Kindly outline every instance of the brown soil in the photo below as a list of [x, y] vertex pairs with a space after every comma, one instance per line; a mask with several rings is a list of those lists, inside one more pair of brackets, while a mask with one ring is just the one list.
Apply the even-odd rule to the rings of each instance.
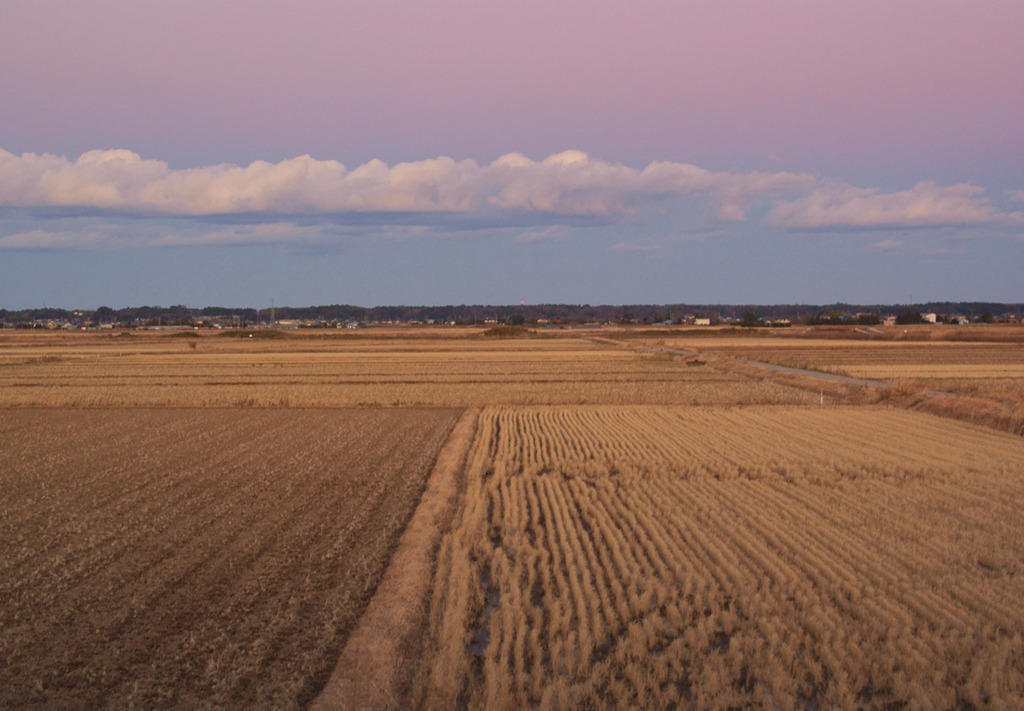
[[422, 500], [404, 533], [381, 584], [342, 653], [337, 667], [324, 691], [311, 707], [312, 711], [328, 711], [334, 709], [401, 709], [411, 681], [409, 670], [415, 668], [426, 631], [426, 614], [435, 558], [442, 534], [449, 530], [463, 485], [463, 468], [475, 431], [479, 410], [475, 409], [463, 414], [439, 455]]
[[423, 489], [436, 456], [457, 418], [452, 410], [266, 410], [122, 409], [75, 411], [18, 409], [0, 411], [3, 463], [0, 480], [0, 708], [300, 708], [309, 704], [327, 681], [345, 641], [368, 602]]

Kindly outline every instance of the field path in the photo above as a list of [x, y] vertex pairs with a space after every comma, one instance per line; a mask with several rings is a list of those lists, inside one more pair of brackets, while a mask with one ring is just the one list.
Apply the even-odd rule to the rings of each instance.
[[398, 548], [370, 604], [344, 649], [328, 684], [310, 708], [314, 711], [355, 708], [399, 708], [399, 701], [410, 679], [400, 677], [419, 654], [425, 625], [425, 607], [432, 576], [432, 568], [441, 537], [449, 528], [461, 489], [460, 483], [467, 454], [476, 431], [479, 409], [470, 409], [462, 415], [439, 454], [422, 499], [400, 540]]
[[[880, 380], [866, 379], [787, 366], [772, 364], [754, 360], [743, 359], [731, 356], [712, 355], [708, 353], [701, 353], [684, 349], [673, 348], [644, 344], [639, 347], [644, 350], [651, 350], [692, 357], [698, 357], [708, 360], [725, 360], [753, 366], [776, 372], [857, 386], [886, 390], [890, 388], [890, 384]], [[940, 394], [939, 391], [927, 391], [931, 394]]]
[[[890, 382], [770, 363], [764, 361], [728, 355], [646, 344], [640, 344], [637, 349], [641, 351], [653, 351], [700, 359], [705, 362], [733, 363], [783, 375], [808, 380], [869, 389], [886, 396], [894, 396], [896, 404], [911, 409], [918, 409], [944, 417], [949, 417], [1020, 435], [1024, 433], [1024, 414], [1019, 401], [1008, 400], [1004, 397], [978, 396], [965, 393], [921, 386], [907, 390], [898, 378]], [[791, 381], [791, 385], [807, 389], [806, 385]]]

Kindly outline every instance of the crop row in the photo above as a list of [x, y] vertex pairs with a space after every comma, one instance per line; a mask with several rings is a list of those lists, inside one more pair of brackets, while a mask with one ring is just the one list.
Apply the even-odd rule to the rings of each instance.
[[1024, 639], [1015, 578], [1023, 572], [1024, 546], [1016, 533], [1024, 522], [1024, 446], [1019, 439], [919, 414], [875, 408], [493, 408], [485, 411], [468, 467], [465, 506], [439, 554], [424, 667], [413, 702], [428, 709], [466, 701], [471, 708], [572, 707], [777, 706], [879, 707], [905, 703], [941, 708], [1011, 699], [1024, 689]]
[[0, 353], [0, 406], [94, 407], [99, 406], [250, 406], [327, 407], [369, 405], [464, 406], [478, 404], [612, 403], [687, 404], [782, 402], [796, 403], [810, 400], [812, 396], [781, 385], [755, 381], [703, 367], [685, 367], [681, 361], [571, 340], [557, 348], [537, 339], [533, 352], [521, 345], [509, 350], [499, 346], [468, 348], [463, 352], [373, 350], [361, 342], [335, 344], [335, 351], [304, 352], [257, 350], [245, 353], [140, 351], [117, 352], [115, 342], [104, 351], [95, 346], [89, 352], [28, 356], [11, 351]]

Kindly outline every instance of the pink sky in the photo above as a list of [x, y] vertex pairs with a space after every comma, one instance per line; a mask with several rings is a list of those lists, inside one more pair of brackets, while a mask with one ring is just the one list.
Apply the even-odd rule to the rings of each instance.
[[[328, 276], [292, 302], [437, 301], [442, 280], [457, 301], [518, 300], [522, 274], [532, 274], [534, 299], [674, 301], [680, 275], [689, 273], [693, 300], [884, 299], [931, 292], [934, 297], [1022, 299], [1018, 269], [1024, 258], [1024, 1], [672, 1], [284, 0], [6, 0], [0, 4], [0, 252], [0, 298], [28, 303], [49, 284], [66, 286], [68, 302], [88, 306], [99, 283], [111, 287], [111, 303], [158, 302], [145, 290], [166, 277], [169, 302], [196, 299], [176, 292], [186, 273], [164, 277], [169, 249], [248, 248], [235, 283], [247, 286], [289, 268], [276, 293], [316, 284], [302, 272], [311, 253]], [[98, 255], [92, 277], [52, 254], [130, 249], [137, 269], [119, 273]], [[349, 296], [333, 292], [334, 275], [351, 267]], [[478, 249], [472, 268], [459, 267], [471, 243]], [[471, 283], [482, 260], [496, 271]], [[407, 259], [410, 272], [399, 278], [390, 270]], [[360, 250], [361, 261], [338, 257], [347, 249]], [[550, 263], [557, 279], [533, 272]], [[242, 263], [235, 249], [224, 270]]]
[[1021, 2], [605, 2], [340, 2], [194, 1], [159, 3], [107, 0], [86, 3], [42, 1], [3, 4], [0, 88], [0, 147], [16, 152], [28, 150], [77, 153], [96, 148], [127, 148], [180, 165], [293, 157], [303, 153], [350, 162], [377, 157], [390, 161], [446, 156], [487, 160], [515, 150], [539, 158], [571, 147], [634, 165], [656, 159], [692, 161], [718, 168], [774, 166], [835, 172], [847, 166], [861, 174], [905, 169], [908, 162], [929, 171], [992, 170], [1003, 178], [1022, 158], [1024, 6]]

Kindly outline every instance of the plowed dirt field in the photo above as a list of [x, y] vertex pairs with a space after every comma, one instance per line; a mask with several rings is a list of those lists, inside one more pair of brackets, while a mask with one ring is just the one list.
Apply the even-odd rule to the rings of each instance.
[[418, 501], [436, 455], [458, 416], [451, 410], [169, 409], [0, 410], [0, 707], [66, 709], [127, 708], [301, 708], [308, 704], [326, 681], [351, 628], [369, 600], [401, 532]]

